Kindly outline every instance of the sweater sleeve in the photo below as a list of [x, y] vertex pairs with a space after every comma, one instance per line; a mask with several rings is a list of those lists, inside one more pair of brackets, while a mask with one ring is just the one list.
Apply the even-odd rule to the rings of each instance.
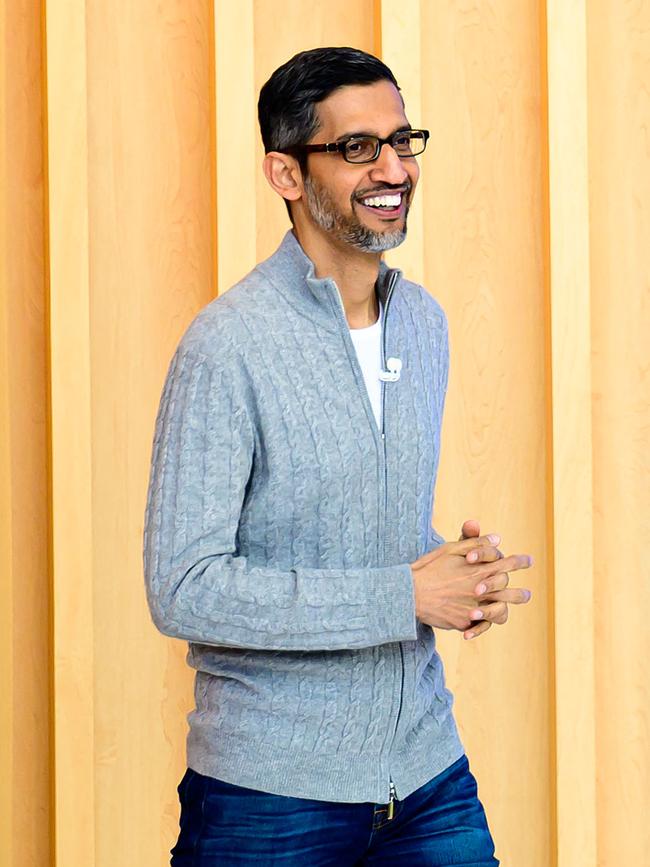
[[250, 564], [236, 549], [237, 528], [253, 463], [255, 440], [249, 385], [237, 362], [220, 364], [180, 344], [170, 364], [156, 419], [144, 528], [143, 559], [147, 600], [154, 625], [166, 635], [208, 645], [273, 650], [335, 650], [370, 646], [417, 638], [412, 574], [409, 563], [383, 567], [321, 569], [298, 566], [287, 570]]
[[429, 527], [429, 534], [427, 546], [427, 552], [431, 551], [443, 544], [447, 541], [436, 531], [434, 527]]

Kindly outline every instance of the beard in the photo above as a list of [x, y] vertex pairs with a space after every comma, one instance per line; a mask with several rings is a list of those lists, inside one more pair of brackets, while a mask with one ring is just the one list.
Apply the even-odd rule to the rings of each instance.
[[380, 232], [369, 228], [361, 223], [353, 213], [348, 217], [340, 211], [325, 188], [314, 183], [310, 175], [306, 175], [304, 182], [307, 207], [314, 222], [325, 231], [331, 234], [340, 241], [365, 252], [380, 253], [398, 246], [405, 240], [407, 232], [406, 222], [409, 206], [405, 204], [404, 223], [403, 228], [393, 228]]

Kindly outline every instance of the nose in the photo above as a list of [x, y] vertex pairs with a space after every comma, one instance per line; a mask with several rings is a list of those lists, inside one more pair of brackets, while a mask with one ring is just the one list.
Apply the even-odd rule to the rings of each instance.
[[402, 161], [390, 144], [384, 143], [381, 148], [380, 153], [372, 167], [371, 176], [374, 180], [383, 180], [389, 183], [396, 184], [402, 183], [408, 178], [408, 174]]

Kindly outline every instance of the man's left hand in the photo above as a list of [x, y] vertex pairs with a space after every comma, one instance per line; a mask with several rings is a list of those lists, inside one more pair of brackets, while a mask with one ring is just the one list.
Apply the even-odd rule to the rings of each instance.
[[[509, 579], [508, 573], [502, 573], [498, 576], [501, 580], [498, 589], [479, 596], [477, 602], [481, 602], [483, 606], [481, 610], [483, 617], [473, 623], [471, 627], [463, 632], [464, 639], [475, 638], [488, 630], [493, 623], [504, 624], [508, 619], [508, 604], [520, 604], [528, 601], [531, 597], [530, 591], [517, 588], [506, 589]], [[463, 524], [459, 541], [480, 536], [480, 528], [478, 520], [467, 520]], [[499, 551], [499, 556], [504, 557], [503, 553]], [[469, 557], [470, 552], [465, 556]]]

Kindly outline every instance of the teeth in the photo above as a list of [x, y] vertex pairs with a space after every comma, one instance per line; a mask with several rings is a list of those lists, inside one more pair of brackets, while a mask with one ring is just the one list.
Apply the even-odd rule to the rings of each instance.
[[361, 201], [365, 205], [374, 206], [399, 207], [401, 200], [401, 194], [397, 194], [395, 195], [389, 195], [366, 198]]

